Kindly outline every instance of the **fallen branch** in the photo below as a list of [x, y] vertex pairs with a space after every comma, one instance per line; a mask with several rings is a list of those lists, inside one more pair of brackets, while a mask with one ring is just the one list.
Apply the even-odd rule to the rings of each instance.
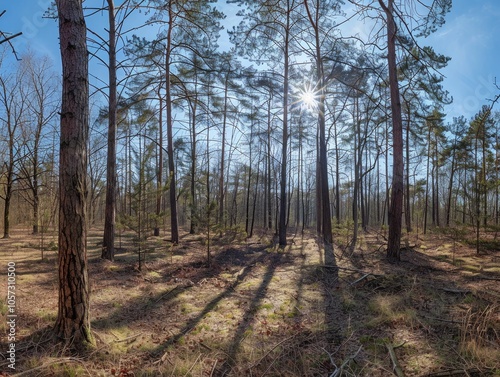
[[396, 374], [399, 377], [405, 377], [405, 376], [402, 370], [396, 355], [395, 352], [394, 348], [398, 348], [389, 343], [386, 343], [386, 347], [388, 350], [391, 359], [393, 364], [393, 370]]
[[499, 281], [500, 281], [500, 278], [491, 277], [483, 276], [475, 276], [476, 279], [484, 280]]
[[286, 338], [280, 341], [276, 344], [269, 350], [266, 352], [264, 356], [263, 356], [256, 362], [249, 367], [248, 370], [250, 370], [255, 367], [259, 365], [266, 357], [278, 347], [282, 344], [295, 337], [296, 337], [297, 334], [293, 334], [293, 335]]
[[134, 340], [138, 337], [144, 333], [142, 332], [137, 334], [136, 334], [120, 340], [116, 340], [113, 342], [118, 343], [125, 342], [130, 340]]
[[352, 286], [362, 281], [368, 277], [370, 276], [374, 276], [373, 274], [369, 273], [368, 273], [364, 275], [353, 282], [349, 284]]
[[473, 293], [469, 290], [463, 290], [455, 289], [445, 288], [441, 288], [441, 290], [442, 290], [449, 293], [464, 294], [466, 294]]
[[191, 372], [194, 368], [196, 364], [200, 358], [201, 357], [201, 353], [200, 353], [190, 368], [186, 373], [184, 376], [185, 377], [189, 375], [190, 375]]
[[68, 363], [72, 362], [76, 363], [80, 363], [83, 364], [83, 362], [79, 359], [72, 357], [64, 357], [66, 358], [61, 358], [53, 360], [51, 360], [37, 367], [12, 375], [12, 377], [16, 377], [29, 376], [33, 375], [33, 372], [38, 371], [40, 371], [49, 367], [53, 365]]
[[179, 288], [181, 288], [181, 285], [176, 285], [175, 287], [163, 294], [155, 301], [155, 305], [157, 303], [174, 291]]
[[[354, 272], [362, 274], [369, 274], [375, 277], [379, 277], [384, 275], [377, 274], [374, 274], [374, 273], [361, 270], [357, 269], [348, 268], [336, 266], [328, 265], [317, 265], [317, 267], [326, 268], [336, 269], [345, 271]], [[316, 267], [315, 265], [311, 265], [310, 267]]]
[[213, 377], [214, 373], [215, 372], [218, 361], [218, 359], [215, 359], [214, 363], [211, 369], [211, 371], [209, 377]]
[[340, 377], [342, 374], [343, 370], [351, 361], [355, 359], [361, 350], [362, 348], [362, 346], [360, 346], [355, 354], [352, 355], [346, 358], [340, 367], [336, 368], [336, 370], [328, 377]]
[[462, 324], [462, 322], [460, 321], [449, 320], [435, 317], [425, 316], [424, 317], [431, 320], [434, 320], [447, 323], [458, 324]]
[[212, 348], [206, 345], [202, 342], [200, 340], [200, 346], [208, 350], [209, 351], [213, 351]]
[[480, 371], [476, 369], [464, 370], [466, 369], [459, 369], [461, 370], [455, 369], [457, 370], [449, 370], [428, 374], [422, 377], [439, 377], [456, 376], [460, 375], [461, 376], [471, 376], [476, 374]]

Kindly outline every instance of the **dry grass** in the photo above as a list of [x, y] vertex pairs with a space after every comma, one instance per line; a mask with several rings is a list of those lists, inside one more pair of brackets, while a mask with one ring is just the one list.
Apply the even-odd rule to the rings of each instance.
[[[391, 376], [393, 367], [385, 345], [391, 344], [406, 376], [421, 377], [448, 370], [478, 370], [485, 376], [500, 375], [498, 282], [493, 280], [499, 268], [497, 254], [478, 256], [465, 245], [446, 246], [451, 242], [443, 235], [435, 235], [409, 242], [418, 245], [413, 252], [404, 252], [402, 262], [396, 265], [387, 264], [375, 234], [362, 236], [362, 249], [356, 249], [352, 257], [339, 260], [340, 270], [324, 269], [320, 247], [313, 236], [295, 237], [284, 251], [267, 242], [273, 237], [266, 235], [245, 242], [234, 237], [231, 245], [213, 241], [213, 265], [209, 269], [204, 265], [205, 247], [196, 237], [185, 236], [177, 247], [153, 237], [142, 271], [138, 270], [136, 250], [132, 235], [124, 233], [115, 263], [99, 260], [99, 231], [92, 233], [89, 239], [89, 274], [92, 288], [91, 299], [92, 327], [97, 340], [97, 347], [85, 355], [76, 357], [49, 338], [57, 310], [56, 251], [46, 251], [42, 261], [36, 238], [26, 236], [27, 232], [17, 231], [12, 240], [2, 240], [0, 256], [2, 265], [15, 259], [17, 270], [19, 327], [17, 371], [30, 376], [267, 376]], [[6, 306], [3, 293], [0, 297], [0, 314], [5, 315]], [[6, 332], [6, 321], [1, 320], [0, 331]], [[0, 290], [6, 292], [5, 278], [1, 280]], [[0, 359], [0, 371], [7, 364]], [[464, 260], [462, 268], [454, 262]]]
[[470, 307], [467, 311], [462, 322], [460, 338], [460, 350], [465, 357], [484, 369], [490, 367], [500, 360], [500, 304], [490, 304], [483, 308]]

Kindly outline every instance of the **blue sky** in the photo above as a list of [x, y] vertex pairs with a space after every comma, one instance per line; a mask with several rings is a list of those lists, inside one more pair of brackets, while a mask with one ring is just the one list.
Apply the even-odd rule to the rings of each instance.
[[454, 103], [445, 109], [449, 117], [463, 115], [470, 117], [477, 113], [481, 106], [500, 92], [494, 85], [495, 76], [500, 80], [500, 2], [496, 0], [454, 0], [451, 12], [447, 15], [446, 24], [424, 42], [433, 47], [436, 51], [452, 58], [448, 65], [442, 72], [446, 77], [444, 85], [454, 99]]
[[[452, 58], [448, 66], [442, 72], [446, 77], [444, 85], [454, 99], [454, 103], [444, 109], [450, 120], [452, 116], [464, 115], [468, 118], [473, 116], [487, 100], [500, 92], [494, 87], [493, 82], [496, 76], [500, 77], [500, 63], [498, 58], [500, 53], [500, 0], [454, 0], [451, 12], [447, 15], [445, 25], [422, 43], [432, 46], [436, 51]], [[51, 0], [24, 0], [20, 1], [4, 1], [0, 9], [8, 11], [0, 18], [0, 30], [13, 33], [22, 31], [24, 35], [12, 41], [17, 51], [22, 52], [28, 47], [37, 52], [50, 55], [57, 66], [59, 61], [57, 26], [57, 21], [43, 18], [44, 11], [50, 4]], [[96, 6], [100, 5], [103, 1], [94, 1]]]

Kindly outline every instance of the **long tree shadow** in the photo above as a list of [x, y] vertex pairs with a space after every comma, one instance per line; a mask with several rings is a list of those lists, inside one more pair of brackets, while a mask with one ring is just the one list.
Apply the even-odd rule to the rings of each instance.
[[[155, 294], [147, 297], [142, 296], [133, 298], [124, 302], [119, 302], [119, 307], [111, 311], [107, 316], [92, 320], [92, 327], [98, 330], [103, 330], [125, 324], [130, 324], [136, 321], [144, 319], [145, 314], [166, 303], [171, 302], [182, 293], [191, 289], [199, 282], [206, 278], [217, 276], [220, 272], [216, 269], [207, 269], [201, 261], [193, 261], [187, 264], [184, 264], [173, 271], [172, 274], [180, 271], [184, 268], [192, 268], [194, 272], [189, 279], [179, 279], [179, 283]], [[255, 264], [261, 262], [267, 257], [267, 253], [263, 252], [263, 246], [250, 249], [245, 253], [239, 252], [233, 249], [227, 249], [217, 254], [214, 259], [214, 265], [223, 265], [228, 268], [243, 265], [247, 266], [239, 276], [237, 281], [232, 284], [222, 293], [212, 300], [213, 305], [209, 304], [210, 308], [207, 312], [213, 309], [217, 302], [228, 296], [241, 281], [248, 275]], [[171, 280], [173, 275], [166, 275], [162, 278], [164, 281]], [[181, 333], [177, 338], [172, 340], [177, 341], [182, 335]], [[189, 329], [191, 321], [185, 326]]]
[[[337, 343], [341, 340], [340, 331], [344, 324], [340, 322], [342, 317], [339, 308], [339, 299], [335, 294], [338, 284], [339, 274], [333, 249], [333, 245], [327, 243], [323, 243], [325, 266], [320, 270], [322, 273], [321, 280], [322, 284], [325, 318], [326, 334], [326, 339], [329, 344], [333, 344]], [[317, 245], [320, 249], [321, 245]]]
[[[301, 271], [299, 279], [297, 285], [297, 292], [295, 300], [296, 304], [293, 310], [293, 317], [296, 318], [298, 323], [303, 315], [303, 314], [300, 310], [302, 303], [304, 291], [305, 277], [305, 270], [307, 255], [305, 246], [306, 246], [305, 240], [302, 234], [301, 241], [301, 247], [299, 256], [298, 256], [301, 260], [299, 270]], [[321, 264], [321, 258], [320, 261]]]
[[256, 264], [264, 262], [268, 255], [264, 253], [255, 259], [254, 263], [250, 265], [247, 265], [239, 275], [237, 280], [222, 292], [211, 300], [197, 316], [187, 321], [183, 328], [178, 331], [175, 335], [171, 337], [165, 342], [154, 349], [151, 353], [153, 358], [161, 357], [168, 348], [176, 343], [184, 336], [196, 327], [199, 322], [210, 312], [214, 310], [219, 302], [228, 297], [232, 294], [241, 282], [243, 282], [254, 268]]
[[277, 267], [280, 263], [284, 255], [283, 253], [273, 254], [267, 266], [266, 272], [264, 274], [262, 280], [253, 297], [248, 309], [235, 330], [233, 338], [228, 347], [228, 359], [224, 367], [221, 368], [218, 375], [223, 376], [230, 372], [232, 368], [236, 365], [241, 343], [244, 339], [244, 334], [253, 324], [261, 302], [266, 296], [271, 280], [275, 273]]

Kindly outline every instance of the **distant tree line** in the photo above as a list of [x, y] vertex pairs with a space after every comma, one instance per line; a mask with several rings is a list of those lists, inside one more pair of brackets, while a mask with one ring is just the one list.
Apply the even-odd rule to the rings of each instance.
[[[479, 240], [480, 229], [499, 228], [500, 204], [498, 113], [493, 110], [497, 98], [488, 102], [470, 119], [461, 116], [446, 123], [445, 105], [451, 103], [439, 72], [450, 60], [427, 46], [420, 46], [420, 40], [441, 25], [452, 1], [350, 1], [349, 6], [338, 0], [229, 1], [228, 6], [238, 8], [238, 22], [229, 32], [229, 44], [219, 45], [225, 17], [223, 6], [214, 1], [123, 1], [117, 5], [108, 0], [106, 9], [84, 9], [90, 64], [106, 68], [108, 75], [90, 75], [89, 129], [82, 131], [87, 150], [85, 194], [86, 226], [104, 226], [102, 258], [113, 260], [117, 228], [135, 230], [139, 237], [166, 236], [176, 245], [181, 231], [211, 235], [239, 232], [250, 237], [259, 229], [276, 235], [278, 244], [286, 246], [288, 233], [316, 229], [326, 246], [336, 243], [335, 228], [347, 225], [350, 231], [346, 248], [354, 252], [360, 230], [376, 228], [388, 231], [388, 259], [399, 260], [402, 232], [427, 232], [431, 227], [472, 226]], [[57, 224], [58, 175], [65, 168], [55, 156], [62, 153], [59, 124], [64, 114], [60, 111], [61, 83], [49, 60], [28, 52], [14, 68], [7, 68], [4, 52], [0, 74], [0, 155], [2, 163], [0, 174], [3, 235], [8, 238], [11, 226], [29, 225], [35, 234]], [[344, 25], [361, 16], [376, 31], [368, 35], [348, 35]], [[106, 26], [94, 27], [96, 18], [101, 21], [106, 13]]]

